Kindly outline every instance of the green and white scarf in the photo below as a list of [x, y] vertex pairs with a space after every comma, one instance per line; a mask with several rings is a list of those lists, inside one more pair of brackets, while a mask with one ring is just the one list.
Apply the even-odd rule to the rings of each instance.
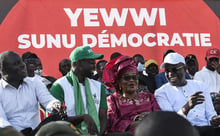
[[[84, 104], [83, 101], [80, 87], [78, 79], [73, 72], [74, 71], [70, 71], [66, 76], [69, 82], [70, 82], [74, 89], [75, 109], [76, 115], [80, 115], [85, 114]], [[88, 113], [93, 119], [96, 124], [97, 127], [100, 132], [100, 126], [98, 114], [96, 108], [91, 92], [89, 83], [88, 78], [85, 78], [84, 84], [85, 86], [86, 101], [88, 109]], [[88, 131], [87, 126], [84, 121], [81, 124], [76, 126], [81, 133], [84, 134], [88, 134]]]

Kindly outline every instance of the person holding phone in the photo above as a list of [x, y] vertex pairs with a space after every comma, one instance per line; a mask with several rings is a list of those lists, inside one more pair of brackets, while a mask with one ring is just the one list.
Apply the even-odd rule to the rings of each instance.
[[211, 98], [209, 92], [208, 87], [203, 83], [199, 81], [193, 80], [186, 80], [184, 75], [186, 70], [185, 61], [184, 57], [177, 53], [170, 53], [165, 57], [164, 61], [161, 66], [162, 70], [164, 67], [167, 80], [168, 78], [168, 82], [160, 88], [155, 91], [155, 96], [160, 107], [163, 111], [173, 111], [185, 117], [189, 121], [190, 121], [193, 126], [200, 126], [197, 127], [199, 131], [201, 136], [207, 136], [216, 135], [215, 131], [218, 131], [211, 127], [206, 126], [212, 126], [216, 127], [216, 126], [220, 125], [220, 119], [216, 118], [217, 114], [213, 106]]

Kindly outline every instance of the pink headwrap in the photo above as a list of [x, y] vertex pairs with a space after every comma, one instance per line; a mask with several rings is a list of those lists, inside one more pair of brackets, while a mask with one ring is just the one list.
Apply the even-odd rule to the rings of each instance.
[[105, 67], [103, 74], [103, 81], [107, 87], [108, 86], [110, 88], [116, 88], [116, 90], [118, 90], [118, 86], [116, 82], [117, 79], [121, 78], [121, 76], [125, 73], [129, 71], [136, 71], [134, 72], [138, 73], [137, 68], [137, 63], [131, 57], [127, 56], [120, 56], [110, 61]]

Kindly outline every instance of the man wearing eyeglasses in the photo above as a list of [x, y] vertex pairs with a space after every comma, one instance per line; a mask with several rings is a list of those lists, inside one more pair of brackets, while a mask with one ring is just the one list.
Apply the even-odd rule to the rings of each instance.
[[[202, 136], [207, 134], [208, 136], [215, 135], [216, 129], [209, 126], [216, 126], [220, 125], [220, 119], [218, 118], [216, 113], [212, 104], [211, 98], [208, 90], [208, 86], [201, 82], [193, 80], [185, 80], [185, 73], [186, 69], [185, 64], [185, 60], [183, 56], [177, 53], [170, 53], [165, 57], [164, 61], [161, 66], [161, 69], [165, 68], [165, 75], [168, 80], [168, 83], [164, 84], [162, 87], [156, 90], [155, 95], [157, 101], [163, 111], [171, 111], [176, 112], [184, 117], [190, 121], [192, 125], [197, 126], [199, 131]], [[208, 126], [210, 127], [203, 127]]]

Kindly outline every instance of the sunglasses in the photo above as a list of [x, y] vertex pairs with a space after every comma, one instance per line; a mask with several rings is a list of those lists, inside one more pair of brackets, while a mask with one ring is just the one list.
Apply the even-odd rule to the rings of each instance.
[[175, 67], [167, 69], [165, 69], [166, 74], [167, 73], [170, 72], [177, 73], [180, 69], [184, 67], [185, 66], [178, 66], [180, 67]]
[[130, 81], [131, 79], [136, 80], [138, 80], [138, 76], [136, 75], [131, 75], [133, 76], [128, 75], [124, 75], [123, 77], [122, 75], [122, 79], [126, 81]]

